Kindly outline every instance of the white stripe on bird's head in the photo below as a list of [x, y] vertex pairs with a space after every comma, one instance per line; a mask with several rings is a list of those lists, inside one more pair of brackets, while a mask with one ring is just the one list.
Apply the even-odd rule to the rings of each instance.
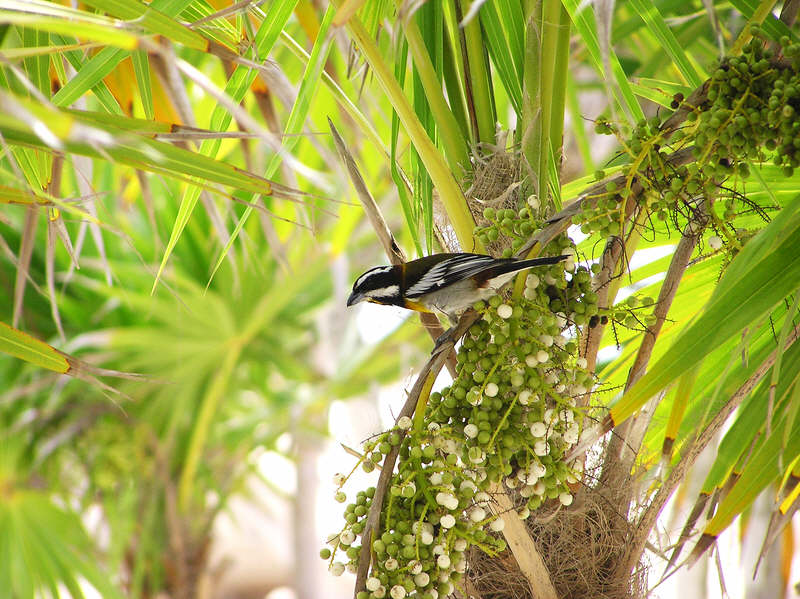
[[373, 290], [370, 290], [364, 294], [370, 297], [378, 298], [397, 297], [399, 294], [399, 285], [391, 285], [389, 286]]

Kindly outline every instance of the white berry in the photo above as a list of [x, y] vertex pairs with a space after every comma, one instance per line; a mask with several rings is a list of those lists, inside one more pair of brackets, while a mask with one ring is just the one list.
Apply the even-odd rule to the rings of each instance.
[[541, 457], [547, 455], [548, 451], [548, 446], [546, 440], [539, 440], [534, 445], [534, 452], [537, 456]]
[[495, 532], [499, 532], [503, 530], [505, 526], [505, 522], [502, 518], [497, 518], [490, 523], [490, 529]]
[[452, 528], [456, 522], [455, 517], [451, 514], [446, 514], [440, 518], [440, 524], [443, 528], [448, 529]]
[[559, 499], [563, 506], [570, 506], [573, 501], [573, 497], [570, 493], [566, 492], [559, 494]]
[[486, 516], [486, 511], [482, 508], [477, 506], [469, 512], [469, 516], [470, 520], [476, 523], [480, 522], [484, 520]]
[[390, 596], [394, 599], [402, 599], [406, 596], [406, 592], [405, 588], [401, 585], [394, 585], [390, 591]]
[[529, 470], [532, 474], [538, 478], [544, 477], [547, 471], [544, 465], [537, 461], [531, 464]]
[[708, 243], [709, 247], [713, 250], [719, 250], [722, 246], [722, 240], [718, 235], [714, 235], [708, 238]]
[[486, 385], [485, 394], [489, 397], [494, 397], [499, 393], [499, 388], [497, 384], [491, 382]]
[[513, 313], [512, 307], [507, 304], [502, 304], [498, 306], [497, 311], [498, 316], [503, 319], [507, 319], [511, 317]]
[[536, 422], [531, 425], [530, 430], [532, 436], [537, 437], [542, 437], [546, 434], [547, 430], [546, 425], [542, 422]]
[[407, 416], [403, 416], [398, 419], [397, 424], [398, 427], [403, 430], [409, 430], [413, 423], [411, 418]]

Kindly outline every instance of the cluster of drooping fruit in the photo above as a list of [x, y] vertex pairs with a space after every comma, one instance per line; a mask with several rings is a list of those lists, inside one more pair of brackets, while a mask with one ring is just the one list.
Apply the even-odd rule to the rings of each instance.
[[749, 174], [748, 161], [763, 161], [770, 155], [774, 164], [783, 167], [785, 176], [791, 176], [795, 168], [800, 165], [800, 49], [799, 43], [791, 43], [787, 36], [780, 41], [783, 58], [775, 62], [772, 50], [764, 47], [764, 34], [760, 28], [754, 26], [750, 31], [755, 37], [745, 46], [742, 55], [721, 62], [713, 74], [707, 95], [708, 103], [699, 114], [699, 122], [695, 140], [695, 155], [701, 162], [714, 168], [714, 175], [720, 178], [736, 173], [746, 178]]
[[510, 245], [502, 250], [501, 258], [509, 258], [519, 250], [537, 228], [538, 223], [532, 219], [539, 207], [539, 203], [535, 196], [530, 196], [527, 201], [528, 205], [518, 210], [488, 207], [483, 210], [483, 217], [487, 222], [485, 226], [476, 227], [474, 233], [477, 239], [485, 246], [489, 246], [502, 238], [510, 239]]
[[[671, 107], [689, 107], [688, 123], [676, 131], [666, 130], [660, 117], [640, 121], [629, 134], [622, 128], [601, 119], [596, 126], [597, 133], [617, 135], [631, 162], [621, 173], [625, 176], [607, 181], [605, 191], [584, 205], [581, 222], [583, 233], [597, 233], [606, 237], [620, 234], [627, 214], [633, 212], [628, 202], [635, 201], [651, 218], [642, 221], [671, 221], [677, 227], [703, 227], [695, 217], [699, 207], [709, 214], [712, 226], [728, 240], [737, 244], [734, 231], [728, 226], [737, 215], [737, 202], [744, 203], [746, 210], [761, 210], [741, 193], [734, 191], [736, 184], [725, 183], [727, 179], [744, 180], [750, 176], [750, 163], [770, 161], [781, 167], [785, 176], [791, 176], [800, 162], [800, 44], [790, 42], [788, 36], [780, 40], [781, 52], [778, 58], [765, 45], [765, 36], [757, 26], [750, 30], [755, 37], [745, 45], [741, 55], [722, 60], [711, 77], [705, 98], [698, 106], [685, 106], [683, 94], [676, 94]], [[708, 241], [712, 249], [719, 249], [723, 240], [715, 234]], [[677, 160], [674, 151], [683, 147], [692, 149]], [[605, 172], [598, 171], [596, 180], [604, 180]]]
[[[457, 375], [450, 386], [430, 394], [424, 413], [399, 419], [395, 428], [365, 443], [362, 465], [369, 472], [396, 446], [400, 457], [381, 511], [379, 531], [372, 542], [372, 569], [360, 599], [415, 597], [433, 599], [450, 594], [466, 569], [466, 553], [472, 546], [494, 555], [506, 547], [500, 535], [505, 519], [493, 511], [492, 493], [505, 488], [514, 498], [517, 516], [523, 519], [548, 500], [568, 506], [572, 501], [571, 485], [577, 483], [582, 467], [580, 462], [566, 463], [565, 456], [580, 438], [583, 416], [579, 401], [594, 385], [585, 360], [577, 356], [574, 323], [587, 323], [600, 313], [588, 270], [571, 260], [527, 273], [524, 291], [512, 300], [498, 295], [473, 307], [483, 316], [469, 329], [457, 353]], [[345, 508], [345, 526], [321, 553], [335, 575], [357, 568], [363, 530], [375, 490], [370, 487]], [[565, 236], [554, 242], [555, 252], [575, 254], [570, 240]], [[345, 475], [336, 475], [337, 487], [344, 483]], [[337, 500], [347, 501], [343, 491], [337, 491]]]

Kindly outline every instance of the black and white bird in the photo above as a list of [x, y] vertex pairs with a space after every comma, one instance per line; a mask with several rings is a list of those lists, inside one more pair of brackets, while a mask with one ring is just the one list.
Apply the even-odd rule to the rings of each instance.
[[530, 259], [496, 258], [486, 255], [466, 253], [439, 253], [397, 265], [378, 266], [367, 271], [356, 279], [352, 292], [347, 301], [348, 307], [363, 301], [380, 304], [397, 306], [421, 312], [444, 312], [453, 323], [457, 314], [480, 300], [484, 300], [494, 295], [520, 271], [534, 267], [554, 264], [571, 257], [566, 255]]

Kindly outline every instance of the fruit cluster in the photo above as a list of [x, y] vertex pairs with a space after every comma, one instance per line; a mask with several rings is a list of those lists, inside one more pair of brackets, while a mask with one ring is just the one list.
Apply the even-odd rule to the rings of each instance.
[[[570, 331], [577, 321], [584, 323], [598, 314], [597, 297], [590, 289], [590, 273], [570, 260], [528, 274], [523, 295], [511, 302], [498, 295], [474, 307], [484, 316], [470, 328], [457, 354], [457, 375], [451, 386], [430, 394], [423, 417], [401, 418], [395, 428], [365, 443], [362, 467], [369, 471], [394, 447], [399, 445], [399, 458], [381, 514], [379, 533], [372, 544], [372, 570], [360, 599], [416, 597], [434, 599], [448, 595], [466, 570], [466, 552], [473, 546], [493, 555], [506, 548], [499, 534], [505, 521], [492, 511], [491, 493], [504, 488], [514, 495], [518, 517], [523, 519], [547, 500], [567, 505], [573, 501], [570, 486], [580, 479], [581, 462], [566, 464], [565, 455], [579, 440], [583, 416], [576, 403], [594, 384]], [[374, 489], [367, 490], [345, 509], [345, 528], [331, 539], [332, 549], [323, 549], [321, 556], [329, 560], [334, 574], [357, 569], [360, 542]], [[564, 246], [560, 251], [574, 253], [566, 236], [555, 244]], [[504, 214], [496, 215], [498, 227], [510, 227]], [[336, 482], [339, 487], [347, 477], [337, 474]], [[338, 490], [337, 499], [345, 501], [344, 493]]]
[[791, 176], [795, 168], [800, 165], [800, 62], [800, 44], [792, 44], [787, 36], [781, 40], [783, 61], [774, 61], [773, 51], [764, 47], [762, 30], [755, 26], [750, 32], [755, 36], [745, 47], [742, 55], [722, 62], [713, 74], [707, 95], [708, 103], [699, 114], [699, 122], [695, 139], [695, 156], [702, 164], [713, 166], [714, 176], [723, 177], [735, 173], [747, 178], [749, 174], [747, 161], [764, 160], [769, 152], [775, 165], [782, 166], [786, 176]]
[[485, 246], [489, 246], [502, 238], [511, 239], [511, 245], [502, 250], [501, 257], [509, 258], [517, 251], [536, 229], [536, 223], [531, 218], [531, 212], [538, 208], [538, 203], [534, 196], [528, 199], [528, 206], [515, 211], [509, 208], [499, 209], [488, 207], [484, 209], [483, 216], [488, 225], [476, 227], [474, 233], [477, 239]]
[[[597, 121], [597, 133], [617, 135], [630, 161], [620, 176], [605, 183], [605, 190], [584, 205], [581, 221], [583, 233], [598, 233], [604, 237], [620, 235], [628, 214], [632, 212], [631, 200], [657, 221], [671, 221], [677, 229], [682, 223], [699, 228], [705, 226], [697, 220], [698, 207], [705, 201], [703, 211], [709, 212], [715, 229], [723, 231], [736, 215], [736, 201], [743, 201], [753, 208], [742, 195], [734, 192], [723, 182], [732, 177], [744, 179], [750, 176], [750, 163], [770, 160], [781, 168], [786, 176], [791, 176], [800, 162], [800, 44], [791, 43], [788, 37], [781, 39], [781, 55], [778, 59], [765, 45], [762, 31], [756, 26], [750, 30], [755, 37], [745, 45], [740, 56], [723, 59], [715, 70], [709, 82], [705, 100], [697, 106], [689, 106], [688, 124], [676, 131], [666, 130], [659, 117], [641, 121], [627, 134], [623, 128], [604, 120]], [[682, 147], [691, 147], [693, 161], [688, 164], [671, 160], [670, 153]], [[684, 103], [683, 94], [676, 94], [672, 106], [676, 109]], [[595, 179], [603, 180], [606, 174], [599, 170]], [[714, 236], [714, 245], [721, 238]]]
[[[493, 555], [506, 548], [501, 533], [505, 520], [493, 511], [491, 494], [504, 490], [512, 496], [518, 517], [525, 519], [546, 501], [567, 506], [572, 502], [572, 487], [581, 477], [581, 462], [567, 463], [565, 457], [580, 438], [583, 416], [580, 399], [595, 385], [573, 337], [576, 325], [591, 327], [610, 318], [630, 328], [646, 328], [655, 322], [653, 298], [632, 296], [611, 310], [598, 307], [598, 298], [591, 288], [591, 275], [600, 265], [586, 269], [568, 261], [528, 273], [524, 291], [510, 300], [498, 295], [474, 307], [483, 317], [471, 327], [458, 350], [456, 376], [451, 385], [428, 396], [422, 412], [399, 419], [394, 428], [365, 443], [361, 466], [369, 473], [395, 449], [399, 457], [371, 544], [371, 572], [358, 599], [405, 598], [436, 599], [450, 594], [465, 572], [467, 551], [474, 547]], [[746, 44], [742, 55], [721, 62], [709, 83], [705, 101], [691, 109], [687, 125], [678, 131], [666, 130], [658, 116], [638, 123], [629, 133], [604, 120], [597, 123], [599, 133], [618, 135], [631, 162], [590, 201], [583, 202], [582, 231], [610, 237], [621, 235], [626, 221], [636, 208], [646, 216], [686, 227], [683, 232], [699, 234], [708, 223], [698, 215], [709, 213], [713, 227], [721, 232], [735, 215], [734, 196], [727, 195], [722, 182], [731, 177], [748, 178], [748, 161], [771, 159], [789, 176], [800, 162], [800, 45], [781, 40], [783, 59], [777, 60], [758, 38]], [[517, 251], [538, 227], [539, 200], [532, 196], [520, 209], [485, 207], [482, 225], [474, 231], [479, 241], [508, 257]], [[345, 526], [320, 553], [334, 574], [357, 570], [363, 534], [376, 489], [359, 492], [344, 512]], [[553, 252], [576, 254], [571, 240], [564, 235], [552, 244]], [[336, 475], [336, 500], [345, 503], [345, 475]], [[722, 249], [723, 239], [713, 234], [707, 244], [714, 251]], [[680, 161], [674, 159], [674, 150], [689, 147]], [[676, 93], [672, 108], [681, 107], [686, 100]], [[595, 177], [600, 182], [607, 176], [600, 170]]]

